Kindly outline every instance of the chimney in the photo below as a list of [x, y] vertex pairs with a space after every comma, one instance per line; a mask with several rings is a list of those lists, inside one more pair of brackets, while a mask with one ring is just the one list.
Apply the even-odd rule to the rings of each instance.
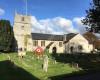
[[64, 36], [63, 41], [67, 41], [66, 40], [67, 35], [65, 33]]

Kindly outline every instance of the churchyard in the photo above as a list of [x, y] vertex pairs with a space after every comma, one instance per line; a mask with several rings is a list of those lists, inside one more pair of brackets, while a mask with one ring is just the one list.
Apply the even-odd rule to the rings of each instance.
[[[27, 52], [26, 56], [25, 56], [22, 58], [18, 57], [18, 54], [16, 53], [0, 53], [0, 79], [3, 80], [52, 80], [51, 76], [52, 77], [54, 76], [65, 75], [65, 74], [69, 76], [81, 75], [85, 74], [89, 71], [96, 71], [100, 70], [100, 55], [98, 54], [87, 54], [73, 55], [75, 54], [69, 55], [63, 54], [49, 55], [48, 63], [48, 67], [47, 72], [43, 70], [43, 67], [44, 59], [40, 57], [39, 59], [31, 52]], [[57, 78], [56, 80], [58, 80]], [[81, 72], [83, 73], [80, 73]]]

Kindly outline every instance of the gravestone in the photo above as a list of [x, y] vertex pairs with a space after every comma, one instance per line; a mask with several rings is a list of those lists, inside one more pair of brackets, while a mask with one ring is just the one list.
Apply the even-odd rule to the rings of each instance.
[[43, 69], [46, 73], [48, 69], [48, 63], [49, 59], [47, 55], [44, 56], [43, 67]]
[[18, 48], [18, 56], [22, 58], [26, 55], [26, 51], [24, 49], [23, 51], [21, 47], [19, 50]]

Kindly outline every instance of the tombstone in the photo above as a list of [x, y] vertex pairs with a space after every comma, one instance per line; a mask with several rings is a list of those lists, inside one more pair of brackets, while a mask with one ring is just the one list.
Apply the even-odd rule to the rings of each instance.
[[77, 69], [79, 68], [79, 64], [77, 63], [72, 62], [71, 65], [71, 67], [73, 67]]
[[44, 56], [43, 67], [43, 69], [46, 73], [48, 69], [48, 59], [49, 59], [47, 55]]
[[7, 58], [8, 56], [8, 60], [11, 60], [11, 58], [8, 54]]
[[78, 63], [74, 63], [74, 66], [77, 70], [79, 67]]
[[19, 48], [18, 51], [18, 56], [22, 58], [26, 55], [26, 51], [22, 50], [22, 48]]
[[54, 60], [54, 64], [58, 63], [56, 61], [56, 60]]

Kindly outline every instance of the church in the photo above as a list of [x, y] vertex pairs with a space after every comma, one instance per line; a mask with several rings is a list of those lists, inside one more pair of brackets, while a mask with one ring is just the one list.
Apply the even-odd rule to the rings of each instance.
[[13, 32], [14, 30], [14, 35], [16, 43], [16, 50], [22, 49], [22, 51], [26, 50], [27, 51], [34, 51], [37, 47], [41, 47], [44, 51], [47, 47], [48, 48], [50, 53], [52, 53], [53, 49], [55, 49], [57, 53], [66, 53], [79, 52], [90, 53], [92, 50], [93, 49], [92, 44], [89, 44], [87, 40], [80, 34], [70, 33], [71, 34], [62, 35], [48, 34], [40, 33], [36, 33], [32, 32], [31, 16], [17, 14], [16, 12], [14, 20]]

